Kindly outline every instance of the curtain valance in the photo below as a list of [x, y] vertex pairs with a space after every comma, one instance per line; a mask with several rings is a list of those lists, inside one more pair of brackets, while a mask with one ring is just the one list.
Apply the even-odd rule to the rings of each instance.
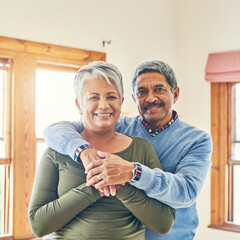
[[236, 50], [238, 51], [234, 51], [215, 53], [211, 53], [209, 54], [206, 66], [205, 73], [205, 77], [206, 81], [213, 82], [240, 82], [240, 50]]

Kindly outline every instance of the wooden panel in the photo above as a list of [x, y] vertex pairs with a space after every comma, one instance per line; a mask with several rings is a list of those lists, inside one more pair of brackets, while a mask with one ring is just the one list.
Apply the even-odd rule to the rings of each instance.
[[14, 98], [13, 119], [14, 123], [13, 128], [13, 173], [14, 171], [13, 180], [13, 200], [17, 199], [17, 201], [13, 201], [13, 234], [15, 238], [27, 238], [34, 235], [31, 232], [28, 222], [27, 211], [28, 213], [28, 206], [31, 194], [35, 170], [35, 129], [35, 113], [34, 109], [35, 99], [35, 59], [32, 55], [21, 53], [23, 54], [18, 54], [14, 61], [13, 71], [14, 75], [13, 87]]
[[6, 48], [10, 50], [22, 52], [47, 56], [50, 56], [62, 58], [74, 59], [79, 61], [83, 61], [87, 63], [93, 59], [98, 60], [105, 60], [105, 56], [106, 54], [101, 52], [84, 50], [82, 49], [65, 47], [57, 45], [40, 43], [38, 42], [29, 41], [4, 37], [0, 37], [0, 45], [3, 49], [7, 49]]
[[228, 142], [227, 121], [227, 113], [228, 115], [227, 106], [227, 83], [211, 83], [211, 100], [212, 98], [211, 107], [211, 131], [213, 142], [212, 166], [211, 171], [211, 225], [223, 225], [226, 220], [226, 170], [228, 154], [227, 149]]

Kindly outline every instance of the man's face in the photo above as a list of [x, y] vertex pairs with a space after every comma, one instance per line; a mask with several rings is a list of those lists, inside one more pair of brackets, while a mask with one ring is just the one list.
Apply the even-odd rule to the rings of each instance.
[[148, 123], [153, 129], [157, 129], [163, 126], [169, 122], [172, 118], [172, 114], [173, 106], [177, 99], [179, 94], [179, 90], [178, 86], [172, 93], [171, 87], [168, 83], [164, 75], [156, 72], [148, 72], [140, 75], [136, 78], [135, 85], [135, 93], [132, 97], [137, 105], [139, 112], [142, 116]]

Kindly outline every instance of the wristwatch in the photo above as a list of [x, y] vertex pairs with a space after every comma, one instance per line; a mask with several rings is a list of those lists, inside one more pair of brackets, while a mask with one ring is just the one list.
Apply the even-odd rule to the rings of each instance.
[[132, 170], [133, 176], [132, 180], [129, 182], [134, 182], [139, 181], [140, 177], [141, 179], [142, 169], [141, 164], [134, 162], [135, 168]]

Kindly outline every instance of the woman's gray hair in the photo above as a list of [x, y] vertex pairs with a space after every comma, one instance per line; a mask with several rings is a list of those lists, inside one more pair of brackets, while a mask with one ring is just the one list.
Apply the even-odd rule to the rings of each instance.
[[167, 64], [161, 61], [155, 60], [150, 60], [142, 62], [138, 65], [137, 69], [136, 69], [132, 78], [132, 91], [135, 96], [135, 84], [136, 78], [140, 75], [144, 73], [151, 72], [156, 72], [160, 73], [164, 75], [168, 83], [171, 87], [172, 92], [177, 86], [178, 86], [175, 74], [172, 68]]
[[75, 76], [74, 84], [75, 94], [78, 101], [80, 104], [80, 99], [83, 87], [86, 82], [92, 78], [97, 77], [103, 77], [110, 85], [113, 84], [117, 89], [119, 93], [121, 98], [123, 98], [124, 93], [122, 80], [122, 76], [120, 72], [117, 67], [109, 63], [108, 63], [101, 61], [93, 61], [95, 62], [91, 62], [87, 65], [85, 65], [80, 68]]

